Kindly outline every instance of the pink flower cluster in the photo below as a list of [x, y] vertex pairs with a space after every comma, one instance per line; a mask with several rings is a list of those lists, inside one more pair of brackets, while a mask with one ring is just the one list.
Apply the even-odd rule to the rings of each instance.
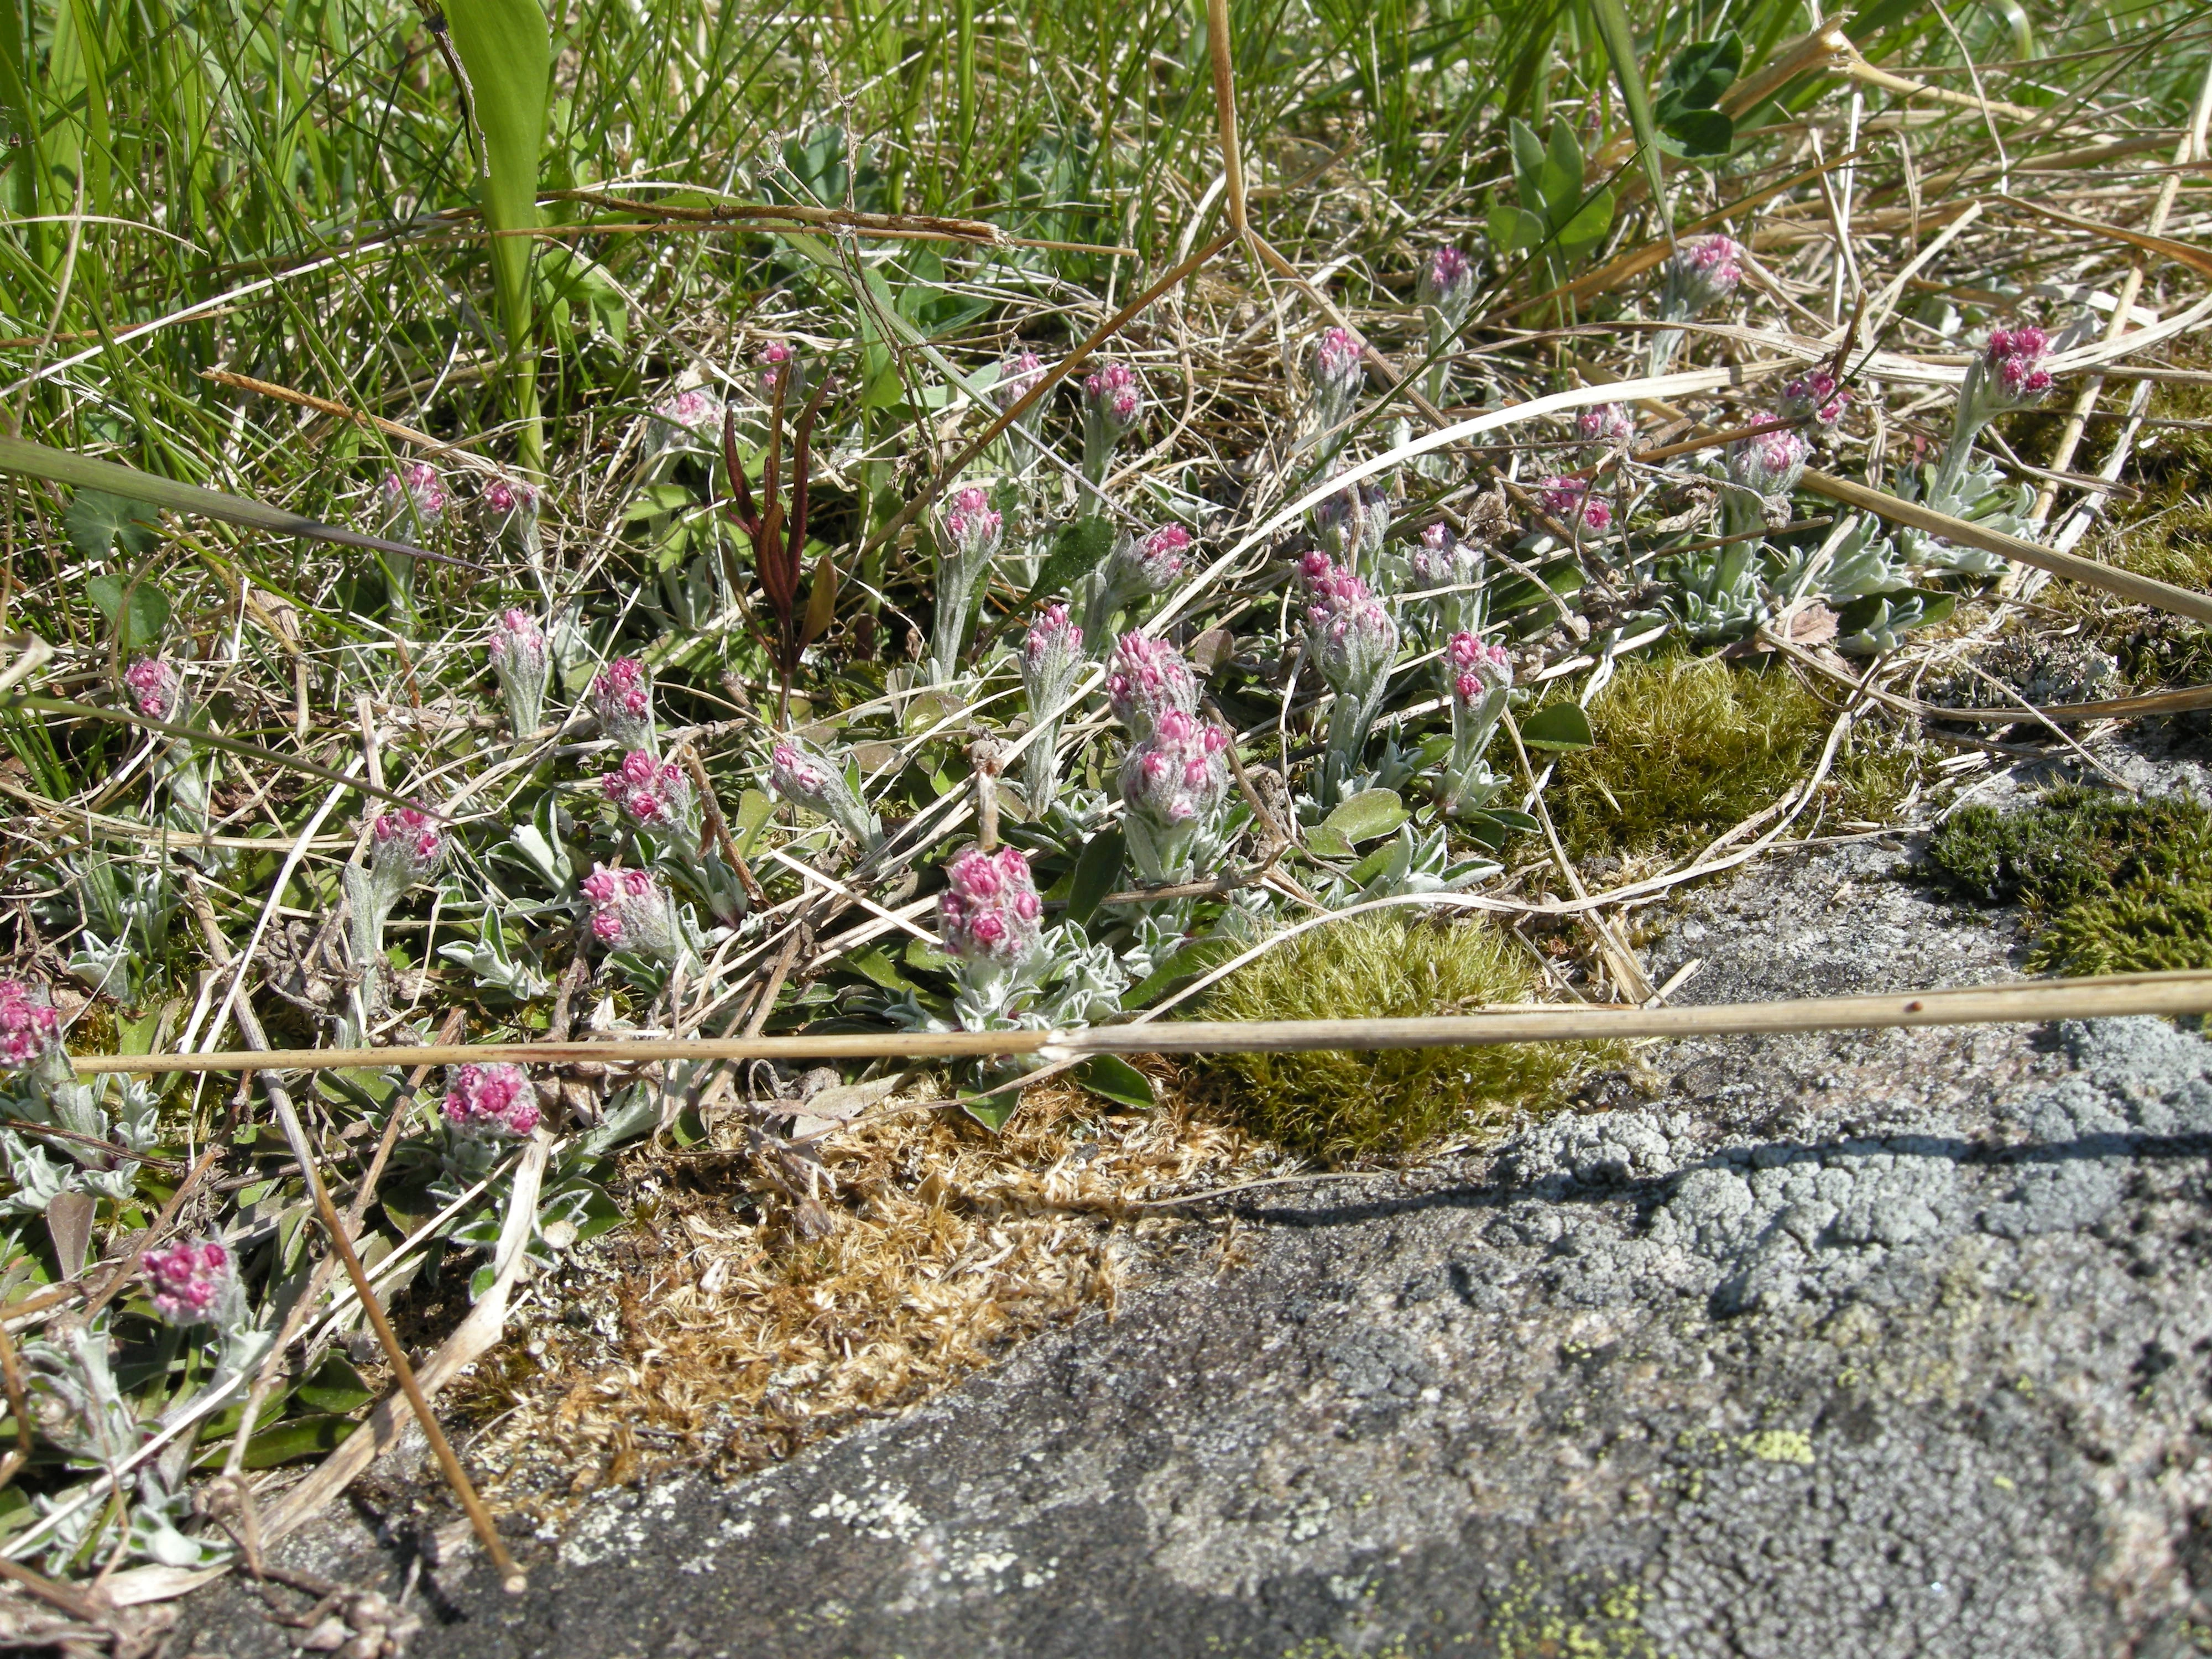
[[448, 501], [441, 475], [428, 463], [417, 461], [385, 477], [380, 487], [387, 514], [395, 517], [410, 508], [424, 521], [434, 520], [444, 514]]
[[1228, 785], [1227, 735], [1218, 726], [1176, 707], [1160, 709], [1146, 739], [1131, 749], [1120, 769], [1119, 783], [1127, 805], [1158, 828], [1173, 830], [1193, 827], [1212, 816], [1224, 797]]
[[449, 1069], [442, 1115], [449, 1126], [468, 1137], [526, 1137], [535, 1130], [542, 1115], [533, 1087], [521, 1066], [504, 1063], [471, 1064]]
[[1375, 479], [1350, 483], [1316, 505], [1310, 512], [1316, 535], [1326, 549], [1351, 567], [1364, 556], [1377, 553], [1386, 541], [1391, 513], [1388, 486]]
[[965, 963], [997, 968], [1018, 966], [1036, 949], [1041, 935], [1042, 905], [1026, 855], [1009, 846], [990, 854], [971, 846], [953, 858], [946, 866], [947, 886], [939, 897], [938, 921], [945, 949]]
[[160, 1315], [174, 1324], [185, 1325], [214, 1320], [235, 1279], [233, 1254], [219, 1241], [210, 1239], [196, 1243], [184, 1241], [168, 1249], [143, 1252], [140, 1265], [149, 1279], [150, 1299]]
[[169, 721], [176, 709], [181, 691], [181, 679], [173, 665], [161, 659], [143, 656], [131, 662], [123, 678], [142, 714], [151, 719]]
[[1732, 481], [1766, 499], [1787, 496], [1794, 489], [1811, 452], [1808, 442], [1796, 432], [1784, 428], [1739, 441], [1729, 447], [1728, 466]]
[[1472, 633], [1462, 631], [1453, 635], [1446, 646], [1444, 659], [1456, 702], [1470, 708], [1490, 693], [1510, 689], [1512, 678], [1510, 659], [1501, 647], [1482, 641]]
[[676, 940], [668, 893], [649, 872], [637, 869], [611, 869], [595, 864], [592, 872], [580, 882], [581, 891], [594, 908], [591, 924], [593, 935], [610, 948], [629, 949], [647, 956], [665, 958], [674, 954]]
[[1335, 689], [1366, 697], [1376, 690], [1395, 656], [1399, 637], [1396, 625], [1365, 583], [1347, 566], [1335, 566], [1326, 554], [1316, 550], [1304, 555], [1299, 565], [1310, 600], [1306, 614], [1316, 663], [1327, 680]]
[[495, 620], [486, 650], [495, 666], [502, 664], [524, 672], [544, 672], [546, 648], [544, 635], [532, 617], [520, 609], [508, 609]]
[[626, 749], [648, 749], [652, 746], [653, 719], [650, 677], [642, 662], [633, 656], [614, 659], [595, 675], [589, 689], [590, 705], [603, 734]]
[[1358, 337], [1343, 327], [1331, 326], [1322, 331], [1316, 340], [1313, 355], [1313, 374], [1317, 383], [1334, 397], [1346, 402], [1356, 394], [1361, 380], [1363, 345]]
[[2053, 386], [2052, 376], [2041, 365], [2050, 349], [2049, 337], [2039, 327], [2026, 326], [2014, 331], [1994, 330], [1988, 338], [1984, 356], [1986, 371], [2006, 401], [2017, 404], [2031, 403], [2045, 396]]
[[1584, 410], [1577, 418], [1577, 434], [1583, 443], [1611, 447], [1631, 441], [1636, 434], [1635, 421], [1624, 405], [1618, 403], [1607, 403]]
[[434, 819], [422, 810], [410, 806], [377, 817], [372, 826], [373, 860], [379, 879], [395, 896], [430, 875], [443, 859], [447, 838]]
[[1087, 416], [1099, 422], [1109, 436], [1116, 436], [1136, 423], [1142, 409], [1142, 395], [1136, 375], [1127, 365], [1111, 362], [1084, 380], [1083, 399]]
[[535, 515], [539, 507], [540, 491], [528, 482], [499, 477], [494, 478], [485, 486], [483, 495], [483, 502], [492, 513], [503, 516], [519, 512], [526, 515]]
[[1447, 245], [1435, 248], [1421, 270], [1418, 292], [1419, 301], [1449, 316], [1462, 314], [1472, 297], [1473, 264], [1468, 256], [1457, 247]]
[[59, 1015], [52, 1006], [35, 996], [28, 985], [14, 979], [0, 980], [0, 1071], [21, 1071], [29, 1068], [60, 1048]]
[[680, 830], [688, 825], [693, 803], [693, 788], [681, 769], [672, 762], [662, 762], [644, 750], [634, 750], [626, 755], [620, 767], [603, 776], [602, 787], [604, 797], [635, 824], [646, 829]]
[[773, 401], [776, 382], [780, 375], [788, 375], [793, 372], [795, 358], [793, 349], [787, 342], [770, 341], [763, 347], [756, 357], [761, 392], [764, 400]]
[[1746, 250], [1728, 236], [1718, 234], [1685, 239], [1668, 262], [1666, 284], [1668, 298], [1686, 302], [1687, 308], [1675, 314], [1684, 316], [1693, 315], [1712, 301], [1730, 294], [1741, 283]]
[[652, 414], [662, 428], [655, 435], [660, 447], [681, 442], [687, 437], [698, 441], [711, 439], [720, 429], [724, 410], [721, 398], [716, 392], [702, 386], [677, 392], [653, 406]]
[[1011, 407], [1030, 392], [1044, 378], [1045, 366], [1035, 351], [1025, 350], [1002, 360], [996, 382], [991, 390], [992, 398], [1001, 410]]
[[1133, 741], [1141, 742], [1152, 734], [1163, 715], [1171, 712], [1194, 718], [1198, 702], [1197, 683], [1186, 660], [1173, 645], [1133, 630], [1118, 641], [1105, 684], [1114, 712], [1131, 732]]
[[1532, 488], [1546, 513], [1570, 523], [1578, 515], [1583, 526], [1596, 532], [1607, 530], [1611, 523], [1611, 510], [1606, 502], [1594, 495], [1589, 481], [1565, 477], [1541, 479]]
[[827, 769], [791, 744], [777, 744], [771, 751], [771, 784], [778, 794], [804, 805], [812, 798], [826, 794], [832, 784]]
[[945, 530], [958, 557], [972, 562], [989, 559], [1000, 545], [1003, 527], [1002, 514], [990, 507], [988, 494], [980, 487], [969, 486], [957, 491], [952, 499], [952, 507], [944, 519]]
[[1080, 659], [1083, 632], [1073, 621], [1066, 604], [1056, 602], [1042, 608], [1024, 638], [1021, 669], [1025, 682], [1045, 684], [1063, 682]]
[[1838, 385], [1834, 376], [1825, 368], [1816, 368], [1783, 385], [1779, 402], [1779, 413], [1793, 418], [1808, 418], [1822, 428], [1834, 427], [1840, 420], [1851, 397], [1849, 392]]

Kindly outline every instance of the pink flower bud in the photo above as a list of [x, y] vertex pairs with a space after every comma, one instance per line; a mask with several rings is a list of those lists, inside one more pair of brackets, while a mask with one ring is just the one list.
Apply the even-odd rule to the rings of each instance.
[[1585, 527], [1600, 532], [1610, 526], [1611, 510], [1604, 501], [1593, 495], [1588, 481], [1563, 477], [1542, 479], [1532, 487], [1545, 512], [1571, 525], [1577, 514]]
[[1136, 423], [1142, 409], [1141, 390], [1133, 370], [1119, 362], [1107, 363], [1083, 381], [1083, 400], [1087, 417], [1099, 421], [1111, 436], [1117, 436]]
[[1444, 658], [1455, 699], [1463, 705], [1473, 705], [1490, 693], [1509, 690], [1513, 681], [1510, 659], [1501, 647], [1486, 643], [1472, 634], [1462, 631], [1452, 636], [1446, 647]]
[[637, 869], [611, 869], [597, 864], [579, 885], [593, 908], [591, 925], [593, 936], [611, 949], [624, 950], [661, 960], [672, 960], [680, 952], [680, 941], [671, 895], [648, 872]]
[[862, 847], [872, 845], [879, 835], [879, 825], [850, 786], [842, 764], [816, 753], [795, 738], [775, 743], [771, 751], [769, 772], [769, 785], [781, 798], [829, 818]]
[[1793, 489], [1809, 455], [1809, 446], [1797, 432], [1784, 428], [1738, 441], [1729, 447], [1727, 464], [1731, 481], [1767, 499], [1787, 496]]
[[532, 1086], [521, 1066], [506, 1063], [471, 1064], [449, 1068], [442, 1114], [449, 1127], [471, 1138], [527, 1137], [537, 1128], [541, 1111]]
[[1841, 419], [1850, 396], [1826, 368], [1816, 368], [1784, 384], [1780, 393], [1778, 414], [1790, 418], [1808, 418], [1822, 428], [1832, 427]]
[[183, 1326], [212, 1321], [217, 1316], [236, 1279], [233, 1254], [219, 1241], [210, 1239], [198, 1243], [182, 1242], [168, 1249], [144, 1251], [139, 1263], [148, 1279], [151, 1302], [165, 1320]]
[[535, 485], [525, 481], [496, 477], [484, 486], [483, 500], [492, 514], [503, 516], [519, 513], [534, 518], [540, 506], [540, 493]]
[[1464, 315], [1472, 297], [1474, 273], [1472, 263], [1463, 252], [1449, 245], [1434, 249], [1420, 271], [1418, 292], [1419, 302], [1439, 312], [1454, 322]]
[[377, 817], [372, 824], [372, 871], [380, 888], [395, 897], [434, 873], [446, 852], [446, 836], [434, 819], [422, 810], [410, 806]]
[[761, 394], [764, 401], [772, 401], [779, 375], [787, 376], [794, 371], [795, 354], [788, 342], [771, 341], [763, 346], [756, 357]]
[[174, 667], [165, 659], [143, 656], [131, 662], [123, 678], [141, 713], [150, 719], [170, 721], [178, 707], [182, 689], [180, 678]]
[[1577, 436], [1585, 444], [1611, 447], [1632, 441], [1636, 433], [1635, 421], [1623, 404], [1609, 402], [1581, 411], [1577, 422]]
[[13, 979], [0, 979], [0, 1072], [21, 1072], [34, 1066], [62, 1048], [58, 1012], [22, 981]]
[[957, 557], [972, 564], [990, 559], [1000, 545], [1003, 528], [1002, 514], [990, 507], [987, 491], [971, 485], [955, 493], [951, 509], [944, 518], [945, 532]]
[[641, 660], [631, 656], [614, 659], [595, 675], [589, 690], [590, 706], [603, 734], [626, 749], [651, 749], [654, 741], [650, 677]]
[[2039, 328], [2027, 326], [2014, 331], [1994, 330], [1988, 338], [1984, 355], [1987, 374], [2004, 401], [2014, 406], [2025, 405], [2040, 398], [2049, 392], [2053, 383], [2051, 375], [2039, 366], [2049, 351], [2049, 337]]
[[1308, 623], [1310, 647], [1317, 666], [1333, 688], [1365, 700], [1374, 695], [1394, 662], [1399, 641], [1397, 626], [1363, 580], [1347, 567], [1335, 567], [1324, 555], [1309, 553], [1300, 566], [1309, 590]]
[[388, 519], [401, 519], [410, 513], [425, 525], [441, 517], [447, 509], [447, 498], [441, 475], [428, 463], [417, 461], [385, 477], [380, 487]]
[[947, 951], [969, 964], [1002, 968], [1018, 965], [1036, 949], [1042, 933], [1042, 905], [1025, 854], [1009, 846], [990, 854], [972, 846], [957, 855], [946, 866], [947, 886], [939, 897], [939, 928]]
[[1480, 550], [1458, 538], [1447, 524], [1439, 522], [1423, 528], [1409, 561], [1415, 592], [1463, 586], [1480, 579], [1484, 561]]
[[635, 749], [626, 755], [619, 768], [602, 777], [603, 795], [637, 827], [682, 833], [689, 828], [694, 798], [692, 787], [684, 771], [672, 762], [661, 762], [647, 751]]
[[1225, 796], [1229, 780], [1226, 735], [1217, 726], [1177, 708], [1163, 708], [1145, 739], [1132, 748], [1121, 764], [1118, 781], [1129, 811], [1139, 815], [1156, 837], [1188, 831], [1211, 818]]
[[675, 447], [710, 447], [718, 443], [724, 422], [724, 402], [717, 392], [702, 386], [676, 392], [652, 407], [653, 423], [647, 432], [646, 447], [648, 454]]
[[1185, 659], [1171, 644], [1132, 630], [1118, 641], [1105, 684], [1115, 713], [1139, 743], [1148, 736], [1163, 714], [1173, 710], [1194, 718], [1198, 702], [1198, 685]]
[[1045, 365], [1035, 352], [1026, 349], [1002, 359], [996, 381], [991, 390], [994, 401], [1002, 411], [1020, 400], [1042, 381], [1046, 373]]
[[1684, 239], [1667, 264], [1662, 311], [1668, 319], [1680, 320], [1697, 316], [1715, 301], [1729, 296], [1741, 283], [1745, 250], [1725, 234], [1712, 234]]

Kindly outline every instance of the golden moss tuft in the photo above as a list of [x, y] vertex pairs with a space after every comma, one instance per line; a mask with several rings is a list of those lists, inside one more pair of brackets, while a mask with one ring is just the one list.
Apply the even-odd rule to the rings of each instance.
[[[1546, 1109], [1557, 1103], [1562, 1082], [1588, 1061], [1591, 1045], [1545, 1043], [1467, 1048], [1222, 1054], [1206, 1063], [1231, 1110], [1252, 1129], [1298, 1152], [1329, 1159], [1413, 1151], [1447, 1131], [1501, 1127], [1517, 1109]], [[1203, 1017], [1223, 1020], [1367, 1019], [1446, 1014], [1485, 1004], [1531, 1000], [1537, 976], [1518, 945], [1489, 923], [1459, 920], [1409, 921], [1400, 915], [1370, 913], [1312, 929], [1240, 969], [1208, 995]]]
[[[1572, 855], [1685, 854], [1764, 809], [1815, 767], [1838, 712], [1784, 665], [1741, 669], [1717, 659], [1667, 656], [1626, 662], [1589, 708], [1595, 748], [1564, 757], [1545, 800]], [[1829, 811], [1848, 818], [1878, 821], [1906, 794], [1915, 767], [1911, 751], [1864, 730], [1854, 733], [1826, 781]]]

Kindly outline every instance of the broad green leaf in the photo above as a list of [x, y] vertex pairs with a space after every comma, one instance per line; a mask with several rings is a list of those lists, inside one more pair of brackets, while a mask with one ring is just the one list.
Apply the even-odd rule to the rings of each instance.
[[1548, 155], [1543, 141], [1527, 123], [1515, 116], [1509, 124], [1510, 143], [1514, 161], [1516, 189], [1523, 206], [1540, 210], [1544, 202], [1543, 173]]
[[318, 1414], [288, 1420], [249, 1438], [243, 1461], [246, 1468], [258, 1469], [271, 1468], [304, 1457], [324, 1455], [335, 1449], [361, 1425], [355, 1419], [337, 1414]]
[[731, 822], [737, 833], [738, 849], [741, 856], [750, 852], [761, 830], [773, 815], [775, 803], [767, 793], [757, 788], [748, 788], [743, 792]]
[[547, 137], [551, 46], [548, 19], [539, 0], [448, 0], [447, 16], [451, 42], [467, 76], [471, 110], [484, 145], [486, 173], [482, 202], [487, 226], [492, 232], [490, 255], [513, 373], [516, 407], [524, 422], [524, 464], [533, 471], [543, 469], [542, 434], [538, 428], [533, 357], [527, 352], [532, 317], [530, 276], [532, 239], [526, 234], [538, 226], [536, 202], [541, 154]]
[[1552, 125], [1547, 143], [1545, 162], [1540, 173], [1540, 211], [1554, 225], [1571, 214], [1583, 195], [1584, 161], [1582, 149], [1569, 122], [1559, 118]]
[[1322, 828], [1334, 832], [1354, 845], [1394, 830], [1408, 818], [1409, 811], [1397, 792], [1385, 788], [1371, 788], [1355, 794], [1340, 803], [1323, 821]]
[[1316, 826], [1306, 834], [1306, 848], [1308, 852], [1316, 857], [1327, 859], [1351, 858], [1356, 850], [1351, 842], [1340, 831], [1324, 824]]
[[1520, 728], [1522, 742], [1528, 748], [1565, 751], [1589, 749], [1595, 744], [1586, 714], [1577, 703], [1563, 700], [1541, 708], [1522, 722]]
[[617, 346], [627, 340], [628, 306], [621, 292], [602, 265], [569, 247], [556, 244], [547, 246], [541, 254], [536, 275], [541, 294], [549, 309], [563, 303], [584, 310], [592, 322]]
[[956, 958], [918, 939], [909, 939], [903, 952], [904, 959], [908, 966], [924, 971], [947, 972], [954, 970], [958, 965]]
[[416, 556], [423, 550], [408, 544], [386, 540], [329, 526], [252, 500], [173, 481], [115, 463], [84, 457], [21, 438], [0, 436], [0, 471], [70, 485], [81, 490], [100, 490], [160, 508], [234, 523], [280, 534], [298, 536], [392, 554]]
[[1020, 1097], [1019, 1086], [1016, 1086], [967, 1104], [964, 1109], [969, 1115], [995, 1133], [1001, 1131], [1018, 1109]]
[[1512, 252], [1536, 247], [1545, 240], [1547, 233], [1545, 221], [1530, 210], [1496, 201], [1490, 207], [1487, 217], [1488, 234], [1493, 246], [1502, 252]]
[[151, 650], [157, 646], [172, 615], [171, 603], [164, 591], [149, 580], [142, 580], [131, 586], [124, 577], [105, 574], [88, 579], [85, 593], [106, 620], [120, 653]]
[[1126, 833], [1118, 826], [1099, 830], [1087, 841], [1077, 860], [1070, 884], [1066, 918], [1087, 927], [1105, 896], [1117, 890], [1122, 876], [1126, 856]]
[[1614, 208], [1614, 197], [1611, 189], [1601, 189], [1589, 198], [1558, 231], [1558, 240], [1564, 257], [1573, 258], [1601, 240], [1610, 228]]
[[376, 1395], [343, 1354], [333, 1349], [295, 1390], [296, 1397], [321, 1413], [347, 1413], [371, 1402]]
[[75, 549], [87, 559], [104, 559], [118, 544], [125, 555], [135, 559], [143, 556], [154, 545], [158, 528], [153, 512], [143, 503], [103, 489], [78, 489], [64, 518], [64, 531]]
[[1716, 40], [1693, 43], [1682, 48], [1668, 66], [1654, 109], [1655, 118], [1663, 125], [1685, 111], [1712, 109], [1741, 73], [1744, 53], [1741, 38], [1732, 30]]
[[1110, 553], [1114, 538], [1113, 526], [1103, 517], [1087, 516], [1064, 526], [1033, 586], [1017, 612], [1025, 612], [1036, 601], [1058, 592], [1069, 592]]
[[1735, 124], [1729, 117], [1716, 110], [1684, 110], [1668, 120], [1662, 132], [1661, 145], [1667, 152], [1687, 158], [1724, 157], [1733, 150]]
[[896, 992], [920, 992], [922, 988], [902, 972], [881, 945], [872, 945], [865, 950], [853, 953], [845, 959], [845, 964], [855, 969], [878, 986]]
[[1149, 1109], [1157, 1103], [1151, 1079], [1115, 1054], [1097, 1054], [1074, 1068], [1073, 1075], [1085, 1089], [1115, 1103], [1139, 1109]]
[[1666, 197], [1658, 131], [1647, 94], [1645, 78], [1635, 49], [1633, 31], [1621, 0], [1589, 0], [1591, 14], [1613, 66], [1639, 149], [1640, 158], [1655, 206], [1666, 216]]

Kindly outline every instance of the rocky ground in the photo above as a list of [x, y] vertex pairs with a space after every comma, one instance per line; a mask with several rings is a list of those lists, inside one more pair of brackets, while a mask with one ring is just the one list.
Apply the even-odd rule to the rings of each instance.
[[[411, 1596], [414, 1656], [1108, 1656], [2173, 1655], [2212, 1650], [2212, 1044], [2153, 1020], [1682, 1043], [1645, 1052], [1639, 1072], [1600, 1081], [1588, 1112], [1551, 1122], [1483, 1158], [1258, 1194], [1139, 1280], [1118, 1310], [1043, 1336], [933, 1403], [729, 1488], [694, 1478], [597, 1498], [562, 1536], [515, 1539], [532, 1587], [507, 1598], [449, 1524], [388, 1482], [282, 1554], [294, 1566]], [[1652, 950], [1655, 978], [1702, 957], [1678, 1000], [1715, 1001], [1971, 982], [2017, 972], [2013, 920], [1950, 905], [1905, 877], [1909, 841], [1834, 845], [1783, 859], [1692, 900]], [[191, 1603], [170, 1651], [237, 1659], [290, 1651], [298, 1639], [229, 1583]], [[2202, 754], [2154, 736], [2106, 758], [2148, 781], [2203, 786]]]

